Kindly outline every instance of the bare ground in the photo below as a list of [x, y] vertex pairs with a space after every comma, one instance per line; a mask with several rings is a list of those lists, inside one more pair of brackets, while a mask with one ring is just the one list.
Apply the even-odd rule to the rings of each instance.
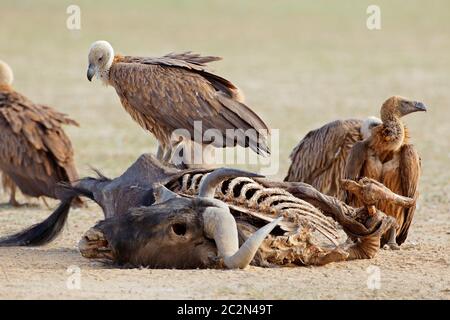
[[[73, 210], [63, 235], [51, 245], [39, 248], [0, 248], [0, 299], [92, 299], [96, 298], [121, 299], [334, 299], [450, 299], [450, 225], [445, 213], [420, 210], [407, 243], [402, 246], [400, 251], [381, 250], [376, 259], [336, 263], [321, 267], [305, 267], [269, 269], [252, 267], [244, 271], [120, 269], [114, 266], [84, 259], [78, 252], [76, 245], [82, 234], [102, 216], [95, 204], [91, 203], [89, 209]], [[34, 208], [25, 210], [6, 208], [0, 214], [0, 233], [5, 234], [25, 226], [47, 214], [47, 210]], [[81, 269], [81, 287], [77, 290], [70, 286], [74, 266]], [[378, 287], [372, 280], [377, 271], [372, 266], [379, 267], [380, 282]], [[14, 223], [19, 216], [24, 219]]]

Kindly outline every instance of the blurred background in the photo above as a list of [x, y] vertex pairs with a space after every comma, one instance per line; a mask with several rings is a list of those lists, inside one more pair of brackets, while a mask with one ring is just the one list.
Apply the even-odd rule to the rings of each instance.
[[[113, 88], [104, 88], [99, 81], [88, 82], [86, 78], [87, 55], [90, 44], [99, 39], [108, 40], [119, 54], [157, 56], [170, 52], [190, 50], [204, 54], [222, 56], [225, 60], [212, 64], [213, 70], [236, 83], [244, 92], [248, 103], [272, 128], [280, 129], [280, 168], [276, 178], [282, 178], [289, 167], [289, 152], [307, 132], [332, 120], [377, 115], [382, 102], [388, 97], [397, 94], [422, 101], [430, 107], [427, 113], [414, 114], [405, 118], [414, 143], [422, 156], [424, 169], [422, 194], [448, 202], [449, 167], [450, 37], [450, 4], [447, 0], [419, 1], [270, 1], [163, 0], [159, 1], [11, 1], [0, 0], [0, 58], [10, 64], [15, 74], [15, 88], [36, 102], [44, 103], [67, 113], [81, 124], [80, 128], [66, 128], [75, 146], [77, 164], [82, 176], [90, 174], [89, 166], [99, 168], [108, 176], [117, 176], [142, 153], [156, 150], [155, 139], [134, 123], [123, 109]], [[381, 7], [381, 30], [369, 30], [366, 26], [367, 8], [371, 3]], [[69, 30], [65, 24], [70, 15], [65, 11], [72, 4], [81, 8], [81, 30]]]

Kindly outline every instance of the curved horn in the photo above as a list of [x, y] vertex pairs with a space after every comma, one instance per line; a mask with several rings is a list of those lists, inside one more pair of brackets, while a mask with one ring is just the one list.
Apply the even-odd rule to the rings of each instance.
[[282, 219], [282, 217], [279, 217], [258, 230], [249, 238], [245, 242], [238, 251], [232, 256], [224, 258], [224, 262], [227, 267], [231, 269], [236, 268], [244, 268], [248, 266], [252, 260], [258, 249], [264, 240], [270, 233], [279, 223]]
[[236, 222], [233, 216], [229, 211], [228, 208], [208, 207], [203, 213], [204, 229], [206, 236], [214, 239], [218, 250], [219, 257], [223, 257], [225, 266], [230, 269], [239, 268], [244, 268], [249, 265], [262, 242], [265, 238], [281, 220], [281, 217], [273, 221], [260, 229], [251, 236], [239, 249], [238, 234]]
[[220, 183], [224, 180], [234, 177], [246, 177], [255, 178], [259, 177], [260, 178], [264, 176], [246, 171], [237, 169], [227, 168], [221, 168], [215, 170], [207, 175], [203, 180], [199, 187], [199, 197], [214, 198], [215, 190]]

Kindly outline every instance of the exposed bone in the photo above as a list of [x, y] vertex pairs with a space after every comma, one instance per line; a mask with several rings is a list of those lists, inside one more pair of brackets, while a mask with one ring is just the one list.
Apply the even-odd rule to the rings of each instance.
[[[335, 240], [338, 239], [338, 236], [334, 234], [334, 228], [332, 229], [328, 228], [327, 226], [323, 224], [319, 224], [313, 217], [302, 217], [307, 219], [307, 224], [305, 225], [309, 225], [313, 227], [326, 237], [337, 246], [339, 242]], [[284, 214], [288, 215], [289, 214], [294, 215], [300, 211], [296, 210], [294, 210], [288, 209], [283, 211], [283, 216]]]
[[255, 190], [255, 192], [263, 188], [262, 186], [258, 184], [253, 181], [251, 181], [243, 186], [241, 190], [240, 194], [236, 199], [237, 203], [241, 204], [245, 204], [249, 201], [246, 196], [247, 192], [251, 190]]
[[203, 178], [203, 174], [196, 174], [192, 176], [190, 190], [191, 193], [198, 193], [198, 190], [200, 183], [201, 178]]
[[[269, 236], [265, 239], [258, 252], [259, 263], [264, 262], [270, 265], [285, 266], [312, 265], [323, 265], [332, 262], [343, 261], [348, 259], [349, 255], [344, 249], [338, 248], [322, 248], [318, 246], [311, 241], [310, 234], [311, 230], [305, 227], [302, 231], [290, 236]], [[239, 223], [240, 229], [245, 237], [253, 232], [253, 227], [246, 223]]]
[[281, 216], [265, 226], [261, 228], [250, 237], [233, 256], [225, 258], [224, 261], [225, 265], [229, 268], [243, 268], [247, 267], [250, 263], [264, 240], [277, 225], [282, 219]]
[[[235, 192], [233, 191], [237, 185], [245, 183], [249, 183], [254, 185], [255, 183], [254, 181], [248, 178], [244, 177], [238, 177], [229, 182], [227, 190], [226, 190], [225, 194], [222, 193], [227, 200], [233, 200], [237, 202], [239, 202], [238, 198], [234, 197], [233, 193]], [[241, 191], [240, 194], [242, 194]]]
[[[217, 169], [210, 173], [209, 172], [200, 186], [198, 193], [199, 197], [214, 197], [216, 190], [218, 186], [222, 182], [228, 178], [234, 178], [238, 173], [243, 177], [261, 177], [260, 175], [241, 170], [225, 168]], [[194, 180], [192, 184], [195, 184]]]
[[256, 232], [239, 248], [238, 243], [238, 234], [236, 222], [227, 205], [220, 201], [214, 199], [215, 189], [223, 180], [235, 175], [250, 176], [257, 176], [257, 175], [239, 170], [233, 169], [217, 169], [202, 179], [199, 188], [199, 198], [208, 198], [216, 201], [212, 201], [213, 206], [206, 208], [203, 213], [204, 227], [204, 231], [207, 236], [214, 239], [217, 246], [219, 257], [223, 257], [225, 266], [229, 268], [246, 268], [252, 260], [259, 247], [265, 238], [276, 226], [281, 221], [281, 217], [273, 221]]
[[[227, 189], [223, 193], [222, 182], [216, 188], [215, 197], [225, 202], [239, 211], [243, 211], [256, 217], [261, 218], [267, 221], [273, 221], [268, 217], [275, 217], [281, 215], [285, 218], [284, 221], [296, 224], [288, 227], [286, 223], [281, 225], [283, 230], [290, 232], [301, 229], [306, 225], [310, 225], [314, 226], [316, 230], [328, 239], [335, 245], [339, 245], [337, 240], [339, 237], [336, 227], [318, 210], [313, 206], [307, 202], [295, 197], [283, 188], [269, 188], [265, 187], [249, 177], [238, 177], [227, 180]], [[195, 174], [187, 173], [182, 179], [182, 184], [181, 189], [175, 190], [181, 194], [194, 196], [199, 188], [195, 185], [200, 181], [204, 181], [211, 173]], [[250, 189], [257, 189], [250, 199], [246, 199], [246, 192]], [[239, 184], [240, 188], [237, 196], [235, 196], [235, 189]], [[291, 205], [296, 205], [296, 210], [287, 210]], [[285, 209], [279, 209], [281, 204], [284, 204]], [[200, 175], [205, 176], [200, 179]]]
[[333, 228], [334, 226], [325, 217], [316, 215], [317, 214], [312, 213], [307, 209], [310, 209], [306, 207], [302, 204], [294, 203], [281, 203], [271, 208], [276, 209], [276, 212], [280, 212], [286, 210], [295, 210], [295, 213], [298, 213], [304, 215], [313, 217], [321, 221], [325, 224], [329, 224], [329, 226]]

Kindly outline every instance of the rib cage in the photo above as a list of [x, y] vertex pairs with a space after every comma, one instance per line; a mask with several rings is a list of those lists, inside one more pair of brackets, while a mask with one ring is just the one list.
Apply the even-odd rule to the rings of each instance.
[[[246, 177], [238, 177], [229, 179], [224, 181], [217, 187], [215, 197], [227, 203], [232, 209], [249, 214], [254, 217], [267, 221], [271, 221], [281, 215], [284, 217], [283, 221], [280, 225], [281, 229], [291, 234], [299, 233], [305, 227], [318, 232], [324, 236], [334, 244], [338, 245], [339, 236], [335, 221], [327, 217], [318, 209], [309, 203], [294, 196], [285, 190], [280, 188], [272, 188], [266, 187], [254, 180]], [[186, 173], [178, 179], [176, 184], [167, 184], [172, 191], [188, 196], [197, 196], [200, 183], [209, 173]]]

